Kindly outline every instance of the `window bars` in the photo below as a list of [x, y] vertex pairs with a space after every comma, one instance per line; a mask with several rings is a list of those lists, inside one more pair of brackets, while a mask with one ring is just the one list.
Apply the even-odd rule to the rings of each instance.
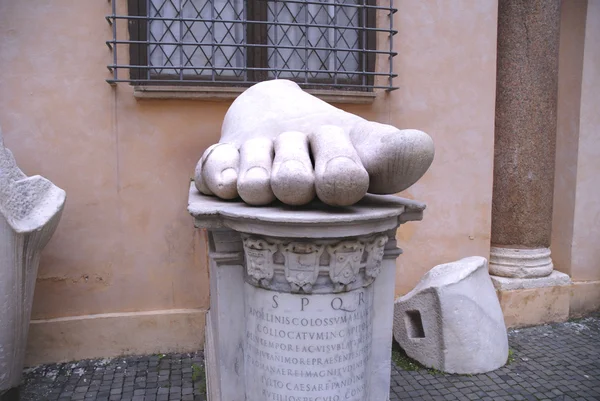
[[[117, 10], [125, 5], [112, 0], [112, 14], [105, 16], [112, 29], [112, 39], [106, 42], [113, 55], [112, 63], [107, 66], [113, 75], [109, 83], [127, 82], [134, 85], [179, 85], [246, 86], [266, 79], [283, 78], [293, 80], [305, 88], [368, 91], [375, 89], [395, 90], [392, 58], [398, 53], [393, 51], [393, 14], [398, 11], [393, 6], [393, 0], [150, 0], [127, 0], [127, 10]], [[121, 70], [129, 70], [126, 77]]]

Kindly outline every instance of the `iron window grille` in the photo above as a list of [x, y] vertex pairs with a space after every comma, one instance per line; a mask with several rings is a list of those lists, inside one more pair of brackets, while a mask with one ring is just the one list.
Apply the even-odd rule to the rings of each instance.
[[[112, 63], [107, 66], [112, 75], [107, 81], [111, 84], [125, 82], [135, 85], [180, 85], [247, 86], [268, 79], [280, 78], [291, 79], [305, 88], [368, 91], [375, 89], [394, 90], [393, 81], [393, 36], [398, 32], [393, 29], [393, 14], [397, 12], [392, 1], [370, 0], [127, 0], [127, 15], [117, 13], [117, 0], [112, 0], [112, 13], [105, 17], [112, 28], [112, 39], [106, 42], [113, 54]], [[130, 62], [121, 63], [126, 45]], [[127, 22], [127, 30], [123, 27], [122, 19]], [[128, 78], [121, 70], [129, 70]]]

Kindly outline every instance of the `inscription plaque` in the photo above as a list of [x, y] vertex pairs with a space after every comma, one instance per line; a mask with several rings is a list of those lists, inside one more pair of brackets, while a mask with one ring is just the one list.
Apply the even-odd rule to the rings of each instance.
[[247, 401], [363, 401], [368, 399], [368, 363], [372, 344], [373, 286], [342, 293], [322, 294], [298, 294], [277, 292], [258, 288], [245, 283], [246, 327], [244, 346]]

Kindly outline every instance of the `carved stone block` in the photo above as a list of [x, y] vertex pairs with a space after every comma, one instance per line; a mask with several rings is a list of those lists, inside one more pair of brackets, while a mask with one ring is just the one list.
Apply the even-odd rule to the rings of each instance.
[[411, 292], [395, 301], [394, 337], [410, 357], [429, 367], [446, 372], [468, 374], [484, 373], [501, 367], [506, 363], [508, 355], [508, 339], [502, 311], [494, 287], [490, 278], [486, 259], [481, 257], [470, 257], [451, 263], [436, 266], [428, 272]]

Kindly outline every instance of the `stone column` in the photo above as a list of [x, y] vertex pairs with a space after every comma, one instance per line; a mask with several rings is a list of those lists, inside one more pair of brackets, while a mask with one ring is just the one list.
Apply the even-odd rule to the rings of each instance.
[[[557, 274], [561, 283], [565, 284], [565, 277], [557, 272], [553, 274], [553, 265], [549, 250], [552, 226], [552, 217], [556, 130], [559, 31], [560, 21], [560, 0], [504, 0], [499, 2], [496, 113], [494, 175], [491, 241], [490, 271], [498, 288], [506, 289], [527, 288], [532, 285], [539, 286], [544, 277], [554, 283]], [[526, 279], [518, 283], [511, 279]]]
[[549, 248], [551, 235], [556, 129], [560, 0], [504, 0], [499, 3], [496, 115], [494, 175], [490, 272], [498, 276], [527, 278], [548, 276], [553, 269]]
[[199, 195], [193, 186], [190, 191], [189, 211], [195, 218], [196, 227], [209, 230], [211, 303], [207, 320], [205, 354], [209, 401], [330, 400], [360, 401], [389, 399], [390, 374], [396, 258], [401, 252], [396, 246], [395, 233], [399, 224], [411, 220], [420, 220], [425, 205], [392, 196], [369, 195], [353, 207], [335, 209], [318, 203], [297, 209], [276, 205], [258, 208]]

